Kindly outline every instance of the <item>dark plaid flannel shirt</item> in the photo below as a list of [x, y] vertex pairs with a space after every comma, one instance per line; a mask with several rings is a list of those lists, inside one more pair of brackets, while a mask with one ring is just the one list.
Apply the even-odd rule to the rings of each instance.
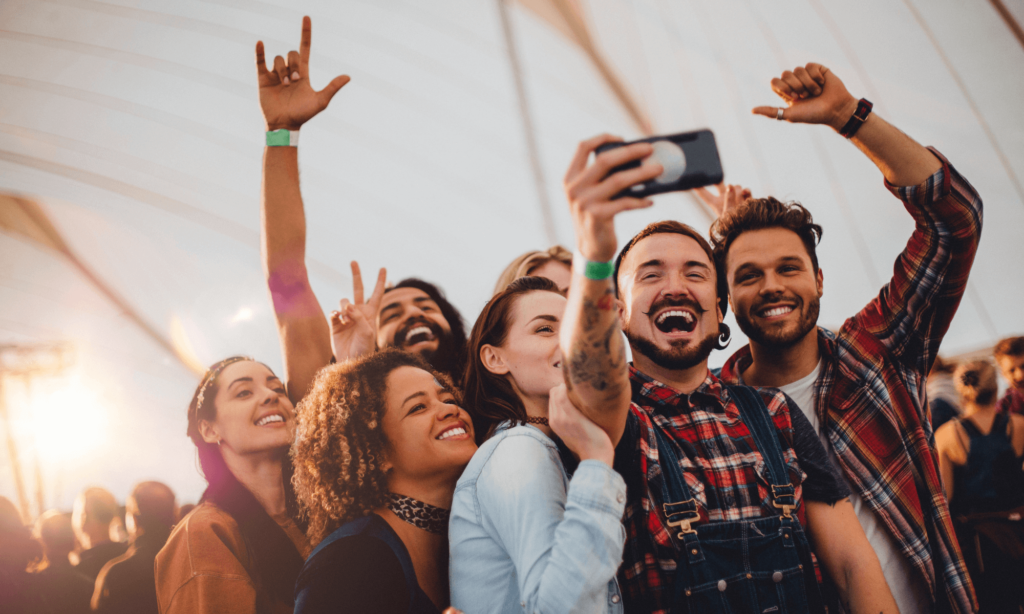
[[[871, 303], [843, 324], [838, 335], [819, 328], [822, 368], [816, 384], [816, 413], [852, 489], [877, 514], [909, 562], [920, 572], [934, 596], [941, 585], [955, 613], [964, 614], [977, 610], [974, 592], [956, 539], [939, 473], [925, 394], [925, 379], [962, 297], [977, 248], [982, 224], [982, 203], [976, 191], [936, 150], [931, 149], [944, 166], [922, 184], [905, 188], [885, 184], [901, 200], [916, 222], [916, 229], [895, 264], [893, 276]], [[735, 384], [751, 360], [748, 345], [735, 353], [721, 370], [721, 378]]]
[[[627, 611], [662, 613], [670, 611], [677, 552], [657, 510], [662, 500], [662, 477], [654, 427], [679, 444], [682, 453], [680, 463], [688, 488], [698, 503], [699, 523], [733, 521], [779, 515], [771, 503], [770, 488], [764, 461], [732, 398], [716, 377], [709, 372], [703, 384], [688, 396], [650, 378], [630, 366], [630, 376], [633, 389], [630, 419], [639, 420], [639, 434], [632, 448], [624, 437], [616, 451], [616, 468], [627, 482], [627, 500], [624, 517], [627, 538], [619, 578]], [[793, 431], [785, 395], [778, 390], [760, 390], [774, 423], [781, 433], [780, 442], [789, 477], [796, 490], [798, 519], [804, 523], [801, 485], [805, 475], [799, 467], [792, 443]]]

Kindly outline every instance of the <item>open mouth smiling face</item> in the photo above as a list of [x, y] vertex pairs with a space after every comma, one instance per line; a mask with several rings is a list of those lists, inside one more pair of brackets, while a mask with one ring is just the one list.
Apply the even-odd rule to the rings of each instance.
[[264, 415], [254, 421], [254, 426], [261, 427], [279, 428], [286, 425], [287, 420], [283, 413], [275, 411]]
[[435, 440], [442, 441], [460, 441], [471, 438], [472, 436], [466, 424], [463, 421], [459, 420], [454, 423], [448, 425], [442, 428], [441, 432], [435, 437]]
[[409, 348], [421, 343], [437, 340], [437, 338], [434, 332], [427, 325], [420, 324], [415, 326], [405, 334], [404, 339], [403, 348]]
[[754, 310], [754, 315], [759, 318], [769, 323], [781, 321], [791, 314], [797, 311], [797, 305], [791, 302], [780, 303], [776, 302], [767, 305], [761, 306]]
[[683, 337], [687, 336], [695, 330], [698, 322], [698, 317], [694, 312], [687, 308], [673, 307], [669, 307], [658, 314], [654, 319], [654, 324], [657, 329], [671, 338], [676, 337]]

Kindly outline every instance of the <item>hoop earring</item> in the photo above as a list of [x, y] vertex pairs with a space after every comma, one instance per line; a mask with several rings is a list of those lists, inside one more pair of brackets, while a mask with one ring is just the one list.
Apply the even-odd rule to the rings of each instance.
[[731, 329], [724, 323], [720, 323], [719, 328], [719, 334], [716, 342], [715, 349], [722, 350], [727, 348], [731, 340]]

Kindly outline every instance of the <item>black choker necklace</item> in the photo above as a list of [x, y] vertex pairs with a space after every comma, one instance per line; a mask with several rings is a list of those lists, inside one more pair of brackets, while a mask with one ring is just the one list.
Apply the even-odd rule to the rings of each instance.
[[448, 526], [450, 510], [434, 506], [407, 496], [389, 493], [387, 508], [404, 521], [426, 531], [440, 535], [446, 535], [448, 531]]

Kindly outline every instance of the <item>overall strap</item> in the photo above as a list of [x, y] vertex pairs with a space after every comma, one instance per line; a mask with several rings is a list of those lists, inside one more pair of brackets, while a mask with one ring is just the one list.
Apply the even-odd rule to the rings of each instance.
[[390, 528], [385, 521], [374, 514], [352, 521], [338, 528], [316, 546], [306, 561], [311, 560], [324, 548], [334, 542], [347, 537], [362, 535], [376, 538], [388, 545], [399, 562], [405, 577], [410, 599], [410, 611], [415, 603], [417, 594], [419, 588], [413, 566], [406, 547]]
[[741, 417], [752, 435], [765, 462], [771, 484], [773, 505], [782, 510], [782, 517], [791, 518], [791, 512], [796, 506], [795, 491], [785, 467], [783, 453], [778, 437], [778, 433], [762, 397], [754, 388], [746, 386], [727, 386], [737, 406]]
[[675, 536], [677, 540], [687, 541], [688, 536], [695, 537], [696, 532], [690, 525], [699, 519], [696, 500], [692, 497], [685, 480], [675, 442], [658, 427], [652, 419], [652, 429], [656, 437], [659, 460], [659, 464], [662, 474], [662, 510], [667, 527], [679, 527], [679, 531]]

